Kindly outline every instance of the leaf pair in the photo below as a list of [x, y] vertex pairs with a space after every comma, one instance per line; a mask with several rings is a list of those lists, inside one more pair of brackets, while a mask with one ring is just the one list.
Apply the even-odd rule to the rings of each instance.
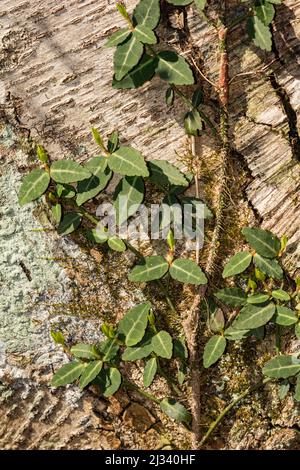
[[[128, 347], [125, 351], [122, 357], [123, 360], [134, 360], [141, 359], [148, 356], [153, 352], [158, 356], [168, 359], [172, 358], [173, 345], [171, 336], [164, 330], [154, 334], [146, 331], [148, 324], [151, 305], [148, 301], [138, 305], [129, 310], [122, 319], [119, 324], [117, 332], [118, 336]], [[134, 349], [131, 347], [135, 346]]]
[[245, 251], [238, 253], [232, 257], [230, 259], [225, 265], [222, 276], [225, 278], [239, 274], [245, 271], [250, 265], [253, 260], [254, 265], [258, 270], [275, 279], [281, 280], [283, 272], [277, 260], [273, 259], [279, 255], [281, 245], [280, 240], [269, 231], [258, 228], [244, 228], [242, 232], [247, 241], [256, 252], [253, 256], [249, 251]]
[[276, 305], [272, 302], [265, 302], [259, 305], [255, 304], [246, 304], [242, 309], [237, 317], [233, 323], [231, 327], [237, 330], [248, 330], [255, 329], [261, 327], [270, 321], [274, 316], [274, 321], [278, 324], [284, 326], [289, 326], [297, 323], [298, 319], [296, 313], [292, 310], [286, 307], [280, 305]]
[[80, 388], [84, 388], [92, 382], [97, 376], [100, 372], [103, 365], [102, 361], [98, 360], [95, 360], [88, 363], [74, 361], [63, 366], [58, 370], [52, 379], [51, 385], [55, 387], [64, 386], [74, 382], [80, 378], [79, 384]]
[[133, 282], [148, 282], [162, 278], [165, 274], [169, 271], [171, 277], [180, 282], [198, 285], [207, 284], [207, 278], [201, 269], [194, 261], [186, 259], [178, 259], [173, 262], [170, 267], [167, 261], [161, 256], [151, 256], [145, 258], [143, 264], [135, 266], [129, 275], [129, 280]]

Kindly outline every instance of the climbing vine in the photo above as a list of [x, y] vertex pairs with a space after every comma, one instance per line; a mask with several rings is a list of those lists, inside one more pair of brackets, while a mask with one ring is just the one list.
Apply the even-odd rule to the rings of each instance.
[[[275, 14], [275, 7], [281, 0], [259, 0], [242, 2], [234, 17], [228, 18], [225, 2], [221, 0], [218, 12], [211, 12], [209, 3], [204, 0], [167, 0], [174, 7], [191, 7], [215, 29], [219, 44], [219, 78], [216, 84], [206, 76], [193, 57], [184, 57], [176, 51], [167, 49], [159, 44], [158, 27], [161, 16], [160, 0], [140, 0], [131, 16], [122, 2], [117, 2], [116, 6], [124, 21], [124, 26], [112, 34], [106, 43], [106, 47], [115, 47], [113, 63], [114, 71], [112, 87], [119, 90], [139, 88], [156, 77], [166, 82], [165, 100], [167, 106], [173, 106], [175, 99], [180, 99], [186, 107], [183, 117], [184, 130], [190, 139], [191, 174], [185, 173], [169, 162], [161, 160], [145, 160], [142, 154], [131, 146], [123, 146], [116, 130], [105, 141], [97, 130], [93, 128], [93, 135], [102, 156], [95, 156], [82, 165], [72, 160], [51, 161], [44, 148], [39, 144], [36, 151], [41, 165], [24, 178], [19, 195], [20, 204], [26, 204], [45, 194], [59, 234], [65, 236], [79, 229], [94, 244], [106, 245], [118, 253], [129, 249], [136, 257], [136, 263], [128, 277], [131, 282], [155, 282], [162, 292], [169, 307], [178, 317], [184, 334], [177, 337], [159, 328], [150, 301], [131, 308], [116, 327], [104, 322], [101, 329], [106, 339], [96, 344], [67, 344], [61, 332], [56, 330], [51, 333], [55, 342], [61, 345], [71, 360], [55, 373], [51, 385], [57, 387], [76, 382], [82, 389], [96, 383], [105, 397], [111, 396], [121, 387], [132, 389], [156, 403], [171, 418], [183, 423], [193, 431], [192, 448], [199, 448], [205, 443], [223, 417], [246, 396], [272, 380], [277, 380], [281, 397], [293, 386], [295, 399], [300, 401], [300, 359], [295, 355], [282, 354], [281, 338], [284, 328], [293, 328], [296, 337], [300, 340], [300, 280], [291, 281], [283, 269], [280, 261], [287, 245], [286, 236], [279, 239], [269, 231], [254, 227], [244, 228], [242, 232], [250, 248], [236, 254], [227, 261], [222, 274], [224, 288], [215, 291], [212, 282], [221, 244], [221, 233], [226, 227], [225, 209], [229, 161], [231, 156], [228, 108], [230, 97], [230, 87], [228, 49], [228, 34], [239, 24], [245, 22], [249, 40], [262, 50], [272, 51], [272, 37], [270, 26]], [[164, 193], [163, 203], [170, 206], [190, 204], [195, 210], [201, 204], [204, 218], [213, 218], [214, 228], [209, 244], [209, 252], [205, 266], [199, 263], [200, 247], [196, 247], [196, 259], [176, 257], [174, 227], [168, 232], [164, 255], [144, 256], [125, 238], [111, 234], [107, 226], [101, 226], [99, 217], [86, 208], [86, 204], [96, 198], [108, 185], [114, 174], [119, 178], [112, 200], [120, 225], [136, 214], [146, 194], [145, 188], [148, 181]], [[250, 335], [260, 341], [275, 329], [275, 355], [266, 362], [261, 371], [265, 379], [247, 390], [225, 408], [202, 437], [200, 426], [200, 361], [198, 340], [200, 311], [206, 311], [211, 335], [204, 349], [202, 361], [203, 367], [208, 369], [220, 359], [230, 341], [242, 341]], [[196, 153], [195, 142], [205, 131], [215, 139], [220, 156], [220, 185], [215, 214], [199, 199], [199, 157]], [[176, 282], [194, 285], [194, 300], [185, 319], [180, 317], [166, 282], [170, 277]], [[206, 98], [202, 83], [196, 83], [196, 75], [206, 81], [218, 97], [218, 117], [213, 121], [205, 110]], [[158, 374], [167, 380], [172, 396], [159, 399], [147, 391]], [[143, 388], [137, 387], [124, 365], [129, 361], [143, 363]], [[182, 383], [188, 379], [192, 390], [190, 412], [180, 401]], [[176, 384], [169, 376], [169, 366], [174, 363], [178, 366], [178, 374]], [[125, 212], [121, 208], [121, 196], [126, 197], [128, 204]], [[187, 196], [184, 192], [191, 187], [195, 188], [195, 197]], [[160, 226], [165, 224], [162, 216]]]

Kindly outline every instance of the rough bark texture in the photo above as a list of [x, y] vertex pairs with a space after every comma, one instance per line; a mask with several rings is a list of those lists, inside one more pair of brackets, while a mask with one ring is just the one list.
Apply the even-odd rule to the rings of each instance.
[[[1, 208], [0, 293], [0, 447], [9, 449], [82, 448], [100, 449], [119, 448], [155, 448], [165, 446], [173, 434], [173, 444], [182, 448], [188, 445], [188, 437], [183, 429], [176, 428], [154, 408], [139, 407], [137, 396], [121, 394], [109, 401], [101, 401], [91, 392], [81, 393], [75, 388], [53, 391], [48, 385], [52, 372], [65, 359], [63, 353], [55, 348], [49, 336], [51, 325], [60, 325], [70, 341], [99, 339], [100, 320], [120, 318], [128, 307], [144, 298], [145, 292], [126, 282], [126, 274], [133, 261], [132, 255], [124, 255], [121, 266], [119, 255], [100, 253], [83, 245], [80, 239], [59, 239], [51, 228], [46, 208], [36, 205], [20, 208], [17, 203], [17, 193], [22, 175], [33, 162], [28, 135], [44, 143], [52, 157], [57, 159], [69, 154], [80, 161], [97, 150], [90, 137], [90, 127], [95, 126], [105, 133], [117, 128], [124, 138], [148, 157], [175, 160], [176, 152], [183, 153], [187, 146], [182, 125], [183, 109], [178, 101], [172, 111], [163, 104], [166, 86], [156, 79], [140, 90], [120, 92], [111, 88], [113, 51], [103, 47], [107, 37], [122, 23], [112, 1], [84, 0], [34, 0], [2, 0], [0, 15], [0, 103], [1, 107], [0, 142], [1, 171], [0, 200]], [[250, 45], [243, 27], [236, 28], [229, 36], [229, 73], [232, 80], [229, 106], [231, 142], [236, 168], [233, 172], [234, 180], [228, 182], [234, 211], [239, 212], [237, 221], [233, 220], [228, 237], [233, 251], [237, 238], [236, 231], [242, 221], [261, 220], [262, 226], [289, 237], [288, 251], [285, 262], [292, 277], [300, 267], [300, 203], [299, 198], [300, 162], [300, 5], [298, 0], [285, 0], [277, 9], [277, 15], [273, 25], [274, 51], [265, 55]], [[299, 448], [299, 412], [290, 395], [283, 403], [278, 401], [272, 385], [265, 394], [260, 394], [250, 400], [224, 422], [213, 447], [240, 449]], [[159, 29], [169, 46], [193, 55], [212, 81], [217, 81], [218, 69], [217, 34], [189, 7], [186, 19], [180, 9], [163, 9], [167, 30]], [[237, 344], [225, 356], [202, 392], [206, 411], [203, 418], [205, 425], [214, 417], [212, 410], [221, 408], [231, 395], [238, 392], [251, 381], [254, 367], [272, 349], [269, 343], [258, 348], [249, 342], [247, 355]], [[206, 160], [214, 155], [211, 140], [206, 138], [199, 147]], [[202, 191], [214, 205], [213, 189], [202, 182]], [[163, 396], [166, 386], [162, 380], [153, 385], [153, 392]], [[264, 72], [256, 75], [237, 75], [258, 69], [276, 59]], [[287, 351], [296, 351], [299, 345], [286, 339]], [[179, 308], [185, 311], [186, 302], [178, 297]], [[244, 189], [244, 197], [235, 194], [235, 188]], [[130, 0], [126, 2], [130, 10], [136, 2]], [[134, 372], [138, 381], [141, 373], [137, 367]], [[48, 231], [35, 231], [46, 226]]]

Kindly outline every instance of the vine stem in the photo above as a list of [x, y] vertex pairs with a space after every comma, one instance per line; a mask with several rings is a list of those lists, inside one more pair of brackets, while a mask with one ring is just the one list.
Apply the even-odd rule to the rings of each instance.
[[[194, 175], [195, 181], [195, 196], [198, 200], [200, 196], [199, 185], [199, 162], [196, 153], [196, 140], [194, 135], [192, 135], [191, 138], [191, 150], [192, 158], [195, 163]], [[199, 242], [197, 237], [196, 242], [196, 251], [195, 249], [196, 257], [196, 263], [199, 264], [200, 258], [200, 247]]]
[[219, 79], [219, 92], [220, 114], [220, 133], [221, 137], [220, 164], [220, 171], [219, 175], [220, 181], [220, 186], [218, 192], [217, 206], [216, 209], [215, 225], [208, 257], [206, 265], [206, 273], [212, 276], [218, 252], [219, 242], [222, 229], [222, 224], [224, 216], [225, 198], [227, 183], [227, 169], [230, 150], [229, 146], [228, 125], [229, 79], [227, 41], [228, 30], [225, 26], [219, 29], [219, 47], [221, 56], [220, 60]]
[[160, 404], [160, 400], [158, 399], [153, 395], [141, 389], [136, 385], [130, 382], [125, 379], [123, 379], [123, 386], [126, 388], [134, 390], [142, 396], [150, 400], [159, 405]]
[[[223, 0], [221, 5], [222, 9], [222, 14], [220, 20], [221, 25], [218, 30], [220, 57], [218, 90], [220, 109], [220, 133], [219, 137], [221, 142], [220, 159], [221, 163], [219, 176], [221, 183], [218, 191], [218, 195], [214, 230], [210, 246], [208, 258], [206, 264], [206, 273], [208, 277], [212, 277], [217, 259], [224, 215], [227, 169], [230, 149], [229, 147], [228, 124], [229, 79], [227, 41], [228, 28], [225, 25], [226, 2]], [[201, 394], [200, 357], [198, 341], [200, 318], [200, 304], [206, 293], [207, 286], [202, 286], [199, 291], [195, 296], [193, 304], [187, 317], [183, 324], [188, 343], [190, 355], [191, 373], [191, 387], [192, 395], [191, 400], [192, 418], [192, 449], [196, 450], [200, 449], [203, 443], [201, 439]]]
[[229, 412], [240, 402], [249, 395], [262, 387], [269, 382], [273, 380], [272, 378], [267, 378], [260, 382], [260, 383], [248, 388], [235, 399], [230, 403], [224, 409], [218, 416], [215, 421], [211, 424], [208, 430], [201, 440], [200, 443], [200, 447], [202, 447], [207, 441], [216, 428], [223, 419], [227, 414]]
[[[168, 305], [172, 312], [178, 316], [179, 316], [179, 314], [168, 292], [168, 291], [160, 279], [154, 281], [159, 287], [165, 298]], [[77, 211], [78, 212], [84, 216], [82, 217], [84, 217], [95, 225], [99, 224], [99, 219], [91, 214], [85, 209], [82, 207], [80, 207], [75, 204], [73, 204], [73, 205]], [[130, 251], [135, 255], [138, 259], [143, 260], [145, 259], [142, 253], [141, 253], [132, 245], [126, 240], [122, 240]]]

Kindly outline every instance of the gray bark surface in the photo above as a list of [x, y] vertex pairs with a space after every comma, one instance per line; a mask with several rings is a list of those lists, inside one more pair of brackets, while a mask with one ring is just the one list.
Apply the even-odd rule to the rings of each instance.
[[[100, 337], [100, 318], [119, 319], [128, 308], [144, 298], [143, 290], [129, 284], [126, 274], [133, 262], [132, 255], [125, 255], [120, 265], [119, 255], [102, 255], [81, 245], [80, 240], [59, 239], [52, 228], [46, 207], [34, 204], [20, 208], [17, 202], [17, 193], [22, 175], [33, 163], [28, 135], [44, 145], [55, 160], [69, 155], [81, 162], [98, 151], [91, 138], [90, 127], [97, 127], [104, 135], [115, 129], [120, 131], [123, 140], [138, 149], [148, 158], [161, 158], [174, 161], [189, 148], [182, 125], [183, 107], [178, 101], [171, 110], [165, 106], [164, 97], [167, 86], [157, 78], [139, 90], [118, 91], [111, 88], [113, 50], [104, 47], [106, 40], [122, 23], [113, 1], [85, 0], [27, 0], [2, 0], [0, 12], [0, 206], [0, 289], [0, 449], [68, 449], [155, 448], [166, 445], [161, 436], [174, 434], [174, 426], [155, 409], [138, 408], [138, 397], [124, 395], [102, 402], [91, 391], [83, 394], [75, 388], [52, 390], [48, 384], [53, 372], [67, 358], [53, 344], [49, 334], [51, 327], [58, 325], [72, 341], [93, 341]], [[287, 234], [289, 241], [285, 264], [292, 277], [300, 271], [300, 205], [299, 192], [300, 170], [300, 4], [298, 0], [284, 0], [283, 4], [276, 7], [277, 14], [273, 26], [275, 47], [272, 53], [263, 53], [250, 46], [244, 28], [236, 28], [230, 36], [230, 75], [232, 79], [230, 100], [231, 142], [235, 156], [247, 177], [243, 197], [239, 197], [240, 211], [245, 206], [264, 227], [280, 235]], [[252, 415], [253, 436], [242, 413], [236, 417], [234, 426], [224, 427], [226, 437], [216, 442], [216, 447], [242, 448], [299, 448], [299, 410], [290, 398], [280, 404], [270, 387], [268, 401], [262, 403], [258, 398], [243, 408], [246, 415]], [[218, 57], [216, 33], [189, 7], [185, 24], [181, 10], [171, 16], [167, 30], [159, 30], [168, 46], [200, 61], [208, 77], [216, 82]], [[206, 138], [197, 144], [208, 160], [216, 150], [210, 139]], [[225, 361], [220, 370], [221, 377], [231, 371], [230, 378], [240, 373], [239, 366]], [[186, 438], [185, 431], [176, 429], [175, 443], [182, 443]], [[162, 381], [153, 391], [163, 395], [166, 386]], [[261, 68], [270, 63], [263, 73], [241, 75]], [[216, 398], [221, 405], [227, 397], [220, 392]], [[298, 350], [299, 344], [287, 344], [288, 351]], [[130, 11], [137, 2], [130, 0], [126, 2]], [[235, 350], [242, 366], [241, 351]], [[234, 183], [227, 183], [234, 195]], [[140, 379], [140, 370], [135, 370], [136, 378]], [[282, 442], [283, 429], [286, 433]]]

